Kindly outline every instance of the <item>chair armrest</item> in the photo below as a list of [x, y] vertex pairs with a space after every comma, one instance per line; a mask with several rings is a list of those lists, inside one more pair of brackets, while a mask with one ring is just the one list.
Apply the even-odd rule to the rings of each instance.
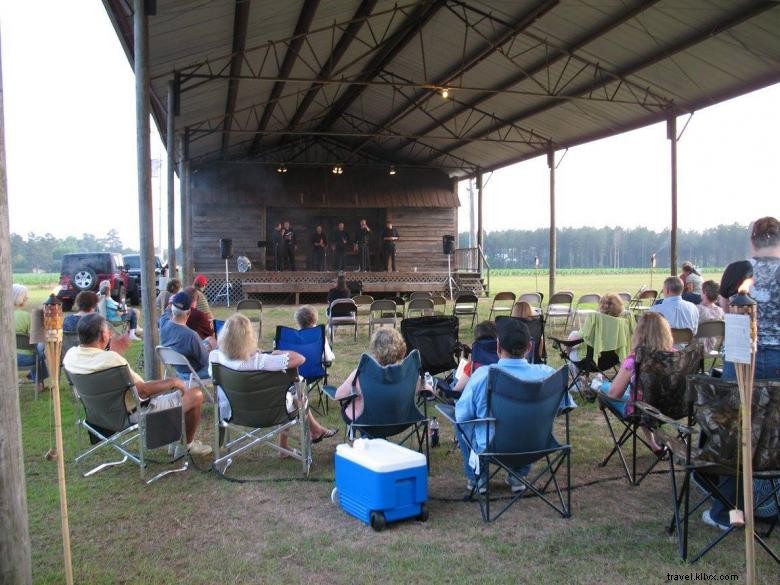
[[569, 340], [560, 339], [560, 338], [551, 337], [550, 339], [554, 345], [563, 346], [571, 348], [582, 343], [583, 339], [582, 338]]
[[438, 412], [452, 424], [456, 424], [455, 415], [455, 410], [454, 406], [450, 405], [442, 404], [437, 404], [435, 407]]
[[639, 411], [645, 416], [656, 421], [660, 424], [667, 424], [675, 427], [681, 434], [690, 435], [693, 433], [693, 428], [687, 425], [681, 423], [663, 414], [656, 408], [642, 401], [636, 401], [634, 404]]
[[336, 399], [335, 395], [337, 391], [337, 387], [330, 385], [323, 385], [322, 389], [325, 394], [332, 400], [341, 402], [342, 401], [348, 400], [353, 398], [359, 396], [359, 393], [354, 392], [354, 387], [349, 395]]

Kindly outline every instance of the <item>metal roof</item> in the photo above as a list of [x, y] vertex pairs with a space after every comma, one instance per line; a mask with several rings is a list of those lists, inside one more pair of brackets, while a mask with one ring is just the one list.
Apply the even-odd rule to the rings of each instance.
[[[667, 119], [780, 81], [780, 3], [763, 0], [431, 0], [417, 2], [384, 0], [156, 0], [156, 14], [149, 17], [153, 114], [159, 128], [165, 128], [165, 107], [169, 81], [173, 80], [179, 106], [174, 127], [186, 137], [186, 156], [195, 164], [216, 160], [253, 160], [275, 164], [316, 164], [421, 166], [441, 169], [456, 177], [495, 168]], [[132, 63], [132, 10], [127, 0], [103, 1]]]

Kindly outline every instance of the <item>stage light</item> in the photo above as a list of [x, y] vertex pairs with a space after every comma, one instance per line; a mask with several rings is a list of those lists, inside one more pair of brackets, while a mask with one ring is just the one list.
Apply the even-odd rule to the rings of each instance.
[[394, 166], [395, 165], [391, 165], [389, 169], [389, 175], [394, 176], [392, 175], [396, 175], [396, 171], [397, 172]]
[[440, 94], [441, 92], [441, 96], [443, 99], [447, 99], [449, 96], [449, 89], [447, 88], [442, 88]]
[[282, 174], [286, 173], [287, 172], [287, 168], [285, 164], [281, 164], [277, 169], [277, 173]]
[[332, 173], [336, 175], [340, 175], [343, 174], [343, 168], [342, 166], [337, 164], [337, 165], [334, 166], [332, 170]]

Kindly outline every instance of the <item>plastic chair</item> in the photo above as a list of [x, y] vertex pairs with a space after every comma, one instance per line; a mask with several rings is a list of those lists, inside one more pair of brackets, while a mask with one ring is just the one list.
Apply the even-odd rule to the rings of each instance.
[[[122, 459], [104, 462], [84, 473], [84, 478], [107, 468], [123, 464], [129, 460], [139, 466], [141, 478], [148, 484], [168, 474], [184, 471], [189, 467], [186, 456], [180, 466], [165, 470], [145, 481], [145, 474], [147, 466], [146, 451], [177, 443], [186, 451], [186, 440], [184, 414], [181, 404], [173, 408], [148, 410], [142, 407], [128, 367], [124, 365], [89, 374], [77, 374], [67, 372], [84, 410], [84, 416], [77, 421], [77, 425], [87, 431], [92, 445], [76, 457], [75, 461], [78, 465], [95, 453], [113, 449], [121, 455]], [[131, 393], [139, 421], [131, 424], [125, 398], [126, 393]], [[138, 451], [132, 451], [128, 445], [137, 439]]]
[[473, 330], [476, 321], [478, 310], [478, 297], [472, 293], [462, 293], [457, 296], [453, 305], [453, 316], [460, 317], [467, 316], [471, 316], [471, 327]]
[[350, 298], [348, 299], [336, 299], [330, 304], [328, 312], [328, 327], [331, 343], [333, 343], [334, 335], [334, 331], [341, 326], [352, 326], [354, 329], [354, 341], [357, 342], [357, 304]]
[[[486, 391], [488, 418], [460, 422], [455, 419], [454, 406], [436, 405], [437, 410], [455, 426], [473, 452], [474, 446], [470, 440], [475, 425], [487, 425], [490, 439], [485, 451], [478, 453], [480, 476], [479, 485], [484, 485], [487, 491], [478, 498], [484, 522], [495, 521], [522, 497], [522, 493], [514, 495], [495, 514], [491, 516], [491, 502], [490, 480], [503, 470], [566, 519], [571, 516], [571, 471], [568, 410], [564, 415], [565, 443], [558, 442], [554, 434], [554, 423], [566, 390], [566, 371], [562, 368], [542, 382], [526, 382], [518, 379], [496, 367], [490, 367]], [[519, 475], [517, 469], [539, 462], [543, 466], [527, 476]], [[559, 472], [563, 466], [565, 470], [565, 489], [560, 489]]]
[[307, 396], [316, 391], [318, 396], [317, 405], [311, 408], [319, 414], [327, 415], [328, 410], [327, 401], [323, 394], [322, 387], [327, 384], [329, 363], [325, 359], [325, 347], [326, 337], [325, 326], [321, 324], [314, 327], [300, 330], [280, 325], [277, 326], [274, 342], [274, 347], [278, 350], [294, 351], [300, 354], [305, 358], [305, 362], [298, 368], [299, 374], [305, 379]]
[[[216, 362], [211, 364], [215, 384], [221, 388], [230, 404], [232, 413], [230, 420], [222, 420], [220, 416], [215, 416], [215, 436], [213, 469], [221, 477], [226, 478], [227, 471], [238, 455], [257, 446], [267, 446], [301, 462], [303, 474], [308, 476], [312, 461], [311, 438], [308, 422], [308, 402], [305, 395], [305, 384], [299, 381], [295, 369], [284, 372], [250, 371], [236, 371]], [[278, 436], [298, 425], [297, 438], [300, 449], [284, 449], [275, 442]], [[294, 386], [297, 406], [294, 412], [288, 414], [287, 403], [287, 391]], [[230, 436], [236, 434], [235, 439]]]
[[571, 308], [574, 296], [571, 291], [560, 291], [555, 293], [550, 297], [545, 316], [545, 322], [552, 327], [554, 323], [554, 320], [563, 318], [564, 322], [564, 331], [571, 314]]
[[260, 342], [262, 335], [262, 313], [263, 307], [261, 301], [256, 299], [241, 299], [236, 306], [236, 311], [245, 314], [250, 320], [253, 326], [257, 328], [257, 335], [258, 343]]
[[433, 300], [429, 297], [426, 298], [421, 298], [411, 299], [406, 306], [406, 318], [410, 318], [416, 316], [429, 316], [434, 314], [434, 305]]
[[513, 292], [505, 291], [497, 293], [493, 299], [489, 315], [488, 320], [493, 320], [493, 313], [511, 313], [516, 297]]
[[428, 372], [434, 375], [455, 370], [458, 365], [458, 357], [461, 351], [461, 346], [458, 339], [458, 318], [451, 316], [424, 316], [426, 317], [407, 318], [402, 321], [400, 329], [409, 353], [416, 350], [420, 353], [422, 372]]
[[372, 302], [370, 307], [369, 316], [369, 336], [373, 335], [374, 326], [391, 325], [394, 329], [397, 325], [396, 304], [392, 299], [380, 299]]

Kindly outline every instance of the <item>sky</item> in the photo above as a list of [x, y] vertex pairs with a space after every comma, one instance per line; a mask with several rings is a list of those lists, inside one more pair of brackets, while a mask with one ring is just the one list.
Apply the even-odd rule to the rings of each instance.
[[[16, 233], [53, 234], [58, 237], [90, 233], [100, 236], [115, 228], [127, 246], [138, 246], [138, 224], [134, 82], [131, 68], [101, 2], [82, 0], [76, 2], [0, 0], [10, 227]], [[759, 216], [780, 214], [780, 107], [780, 84], [694, 113], [678, 144], [678, 227], [700, 230], [723, 223], [748, 223]], [[670, 152], [664, 123], [557, 153], [556, 177], [557, 223], [559, 227], [619, 225], [625, 228], [643, 226], [659, 231], [670, 226]], [[545, 228], [549, 223], [549, 177], [544, 156], [496, 172], [485, 177], [484, 222], [486, 230]], [[461, 183], [460, 231], [467, 231], [469, 212], [465, 186]], [[165, 158], [163, 147], [152, 124], [152, 158]], [[158, 197], [166, 193], [164, 166], [162, 183], [153, 178], [156, 223]], [[678, 132], [685, 126], [687, 116], [678, 119]]]

